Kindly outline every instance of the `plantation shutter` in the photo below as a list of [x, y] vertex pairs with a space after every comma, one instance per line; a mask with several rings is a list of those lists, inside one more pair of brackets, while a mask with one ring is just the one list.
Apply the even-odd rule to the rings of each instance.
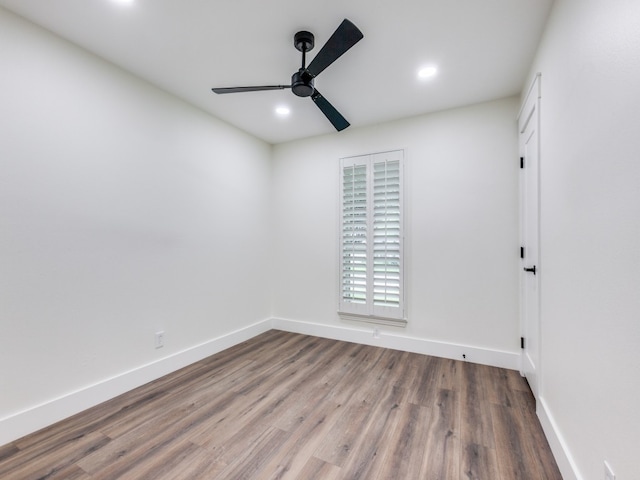
[[403, 294], [403, 275], [402, 150], [371, 155], [341, 159], [341, 200], [340, 251], [340, 290], [339, 309], [342, 314], [351, 314], [356, 316], [355, 320], [375, 321], [382, 318], [382, 323], [404, 323]]
[[341, 308], [346, 305], [346, 310], [352, 313], [368, 314], [367, 303], [370, 299], [367, 284], [367, 277], [369, 270], [367, 237], [368, 233], [368, 217], [367, 212], [368, 198], [367, 163], [358, 163], [357, 158], [352, 161], [344, 162], [342, 169], [342, 203], [341, 268]]
[[400, 299], [402, 278], [401, 263], [401, 207], [400, 184], [400, 159], [389, 158], [384, 154], [385, 158], [376, 160], [380, 155], [374, 156], [373, 169], [373, 285], [373, 314], [381, 316], [397, 316], [401, 306]]

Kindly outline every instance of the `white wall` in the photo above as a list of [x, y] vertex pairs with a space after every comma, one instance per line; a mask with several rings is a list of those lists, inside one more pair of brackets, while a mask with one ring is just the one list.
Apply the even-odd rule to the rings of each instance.
[[[271, 147], [189, 106], [76, 47], [24, 21], [0, 8], [0, 415], [0, 444], [25, 431], [22, 425], [10, 433], [8, 420], [24, 411], [215, 339], [269, 318], [270, 311], [265, 241], [269, 215]], [[164, 329], [166, 347], [154, 350], [154, 331]], [[55, 419], [56, 414], [35, 422], [31, 428]]]
[[274, 280], [273, 311], [276, 318], [320, 325], [319, 332], [353, 327], [337, 317], [338, 273], [338, 234], [339, 158], [401, 148], [406, 149], [407, 229], [407, 271], [408, 326], [404, 329], [382, 328], [383, 332], [431, 342], [471, 346], [491, 351], [508, 352], [516, 359], [519, 346], [518, 299], [519, 242], [518, 237], [518, 159], [516, 119], [519, 99], [511, 98], [367, 128], [346, 130], [340, 134], [277, 145], [274, 149]]
[[565, 453], [556, 447], [556, 453], [568, 455], [564, 470], [565, 478], [604, 479], [603, 462], [609, 460], [619, 480], [640, 479], [638, 456], [640, 449], [640, 357], [638, 350], [640, 339], [640, 3], [635, 0], [558, 0], [555, 5], [532, 72], [542, 72], [541, 225], [542, 415], [555, 423], [555, 435], [564, 443]]

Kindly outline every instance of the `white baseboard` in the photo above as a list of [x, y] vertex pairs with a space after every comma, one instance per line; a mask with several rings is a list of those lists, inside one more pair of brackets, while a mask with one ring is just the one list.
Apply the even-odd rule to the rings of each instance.
[[373, 336], [376, 326], [357, 328], [349, 326], [336, 326], [276, 318], [271, 318], [271, 324], [272, 328], [285, 331], [381, 347], [459, 360], [515, 370], [520, 370], [520, 354], [518, 353], [487, 349], [406, 336], [378, 329], [378, 337]]
[[254, 324], [181, 351], [158, 360], [112, 377], [4, 418], [0, 419], [0, 446], [6, 444], [108, 400], [186, 366], [254, 337], [271, 329], [271, 322], [267, 319]]
[[576, 465], [565, 441], [552, 415], [544, 398], [539, 398], [536, 403], [537, 407], [536, 412], [548, 441], [552, 452], [564, 480], [583, 480]]

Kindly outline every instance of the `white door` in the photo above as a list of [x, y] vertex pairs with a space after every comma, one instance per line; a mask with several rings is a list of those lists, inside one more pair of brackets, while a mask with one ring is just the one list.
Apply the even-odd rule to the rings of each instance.
[[537, 400], [540, 383], [540, 279], [539, 244], [539, 162], [540, 145], [539, 140], [540, 75], [537, 75], [525, 101], [519, 117], [519, 139], [521, 155], [521, 236], [522, 242], [521, 259], [521, 299], [522, 361], [522, 370]]

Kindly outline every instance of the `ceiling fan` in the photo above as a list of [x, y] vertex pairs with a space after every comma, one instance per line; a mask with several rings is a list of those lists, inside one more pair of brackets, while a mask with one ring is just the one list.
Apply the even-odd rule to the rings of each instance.
[[310, 97], [338, 131], [347, 128], [350, 124], [329, 102], [314, 86], [314, 79], [318, 75], [364, 37], [362, 33], [349, 19], [344, 19], [336, 30], [307, 67], [306, 64], [306, 53], [314, 48], [314, 35], [307, 31], [297, 32], [294, 36], [294, 47], [302, 53], [302, 67], [291, 76], [291, 85], [274, 85], [216, 88], [211, 89], [217, 94], [221, 94], [285, 89], [290, 87], [294, 94], [300, 97]]

